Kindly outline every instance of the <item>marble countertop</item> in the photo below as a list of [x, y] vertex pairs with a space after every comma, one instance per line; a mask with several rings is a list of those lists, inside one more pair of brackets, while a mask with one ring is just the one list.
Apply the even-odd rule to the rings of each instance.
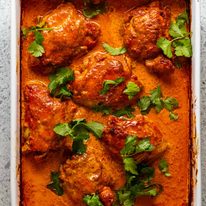
[[[0, 0], [0, 112], [0, 174], [0, 206], [10, 206], [10, 182], [9, 178], [10, 174], [10, 160], [9, 162], [10, 154], [10, 133], [9, 135], [10, 127], [10, 78], [10, 0]], [[203, 193], [202, 205], [206, 206], [206, 0], [201, 0], [201, 57], [202, 61], [201, 74], [201, 111], [202, 145], [202, 179]]]

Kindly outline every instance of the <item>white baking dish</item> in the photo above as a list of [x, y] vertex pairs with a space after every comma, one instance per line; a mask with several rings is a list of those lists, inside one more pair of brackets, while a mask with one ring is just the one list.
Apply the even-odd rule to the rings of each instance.
[[[20, 206], [20, 140], [20, 27], [21, 5], [21, 0], [12, 0], [11, 3], [11, 206]], [[191, 0], [191, 13], [192, 17], [191, 21], [192, 41], [193, 46], [192, 69], [192, 119], [191, 117], [192, 125], [192, 145], [191, 158], [192, 172], [191, 170], [192, 177], [191, 186], [192, 186], [190, 195], [192, 206], [201, 206], [201, 164], [200, 147], [201, 143], [200, 134], [200, 15], [199, 0]]]

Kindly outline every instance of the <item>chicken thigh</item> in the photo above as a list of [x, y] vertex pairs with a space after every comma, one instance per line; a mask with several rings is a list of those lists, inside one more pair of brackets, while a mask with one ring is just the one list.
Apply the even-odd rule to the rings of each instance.
[[[76, 73], [75, 79], [72, 85], [73, 96], [73, 100], [77, 103], [89, 107], [93, 107], [97, 105], [102, 104], [106, 106], [116, 107], [116, 108], [124, 106], [133, 103], [135, 103], [139, 93], [130, 101], [124, 91], [128, 82], [130, 81], [135, 83], [140, 89], [142, 86], [137, 77], [133, 75], [131, 71], [130, 64], [125, 56], [113, 57], [104, 53], [95, 53], [95, 54], [86, 59], [82, 67], [82, 72]], [[112, 84], [108, 85], [109, 89], [105, 92], [102, 92], [104, 85], [105, 81], [111, 80], [114, 81], [122, 78], [122, 82], [117, 85]]]
[[[73, 58], [81, 56], [85, 54], [94, 47], [97, 42], [98, 38], [100, 34], [100, 29], [99, 25], [94, 22], [85, 19], [76, 9], [71, 3], [62, 4], [42, 18], [42, 22], [44, 23], [46, 28], [50, 28], [52, 30], [46, 30], [42, 31], [43, 39], [43, 45], [45, 52], [41, 57], [37, 58], [29, 54], [29, 66], [43, 73], [48, 73], [54, 70], [54, 68], [69, 64]], [[33, 38], [32, 34], [27, 38], [30, 43]]]
[[112, 192], [121, 188], [125, 183], [125, 175], [122, 163], [112, 159], [108, 151], [104, 145], [94, 137], [91, 136], [87, 143], [87, 152], [83, 155], [76, 155], [72, 156], [72, 158], [67, 160], [65, 164], [61, 168], [61, 178], [64, 183], [64, 190], [67, 195], [73, 200], [74, 204], [79, 206], [84, 205], [82, 200], [85, 195], [95, 193], [99, 193], [102, 201], [109, 206], [111, 202], [115, 201], [115, 194]]
[[165, 140], [163, 140], [162, 135], [158, 128], [156, 127], [154, 123], [148, 120], [145, 116], [140, 115], [135, 117], [135, 118], [131, 120], [127, 120], [120, 118], [113, 117], [111, 116], [108, 122], [104, 135], [102, 139], [106, 144], [110, 150], [115, 156], [119, 156], [120, 154], [121, 148], [122, 150], [125, 145], [125, 141], [128, 136], [135, 136], [140, 140], [146, 138], [150, 138], [151, 144], [156, 148], [151, 152], [140, 153], [135, 156], [135, 158], [138, 162], [145, 161], [149, 161], [155, 159], [161, 155], [165, 152], [168, 146]]
[[59, 123], [64, 122], [68, 122], [72, 120], [76, 108], [73, 103], [69, 101], [65, 102], [61, 102], [60, 100], [50, 97], [47, 88], [44, 84], [39, 82], [34, 82], [36, 83], [30, 82], [32, 83], [27, 84], [25, 88], [24, 95], [25, 100], [23, 104], [23, 120], [22, 126], [23, 130], [22, 131], [23, 139], [22, 141], [24, 145], [22, 150], [25, 152], [36, 152], [37, 154], [41, 154], [49, 151], [50, 150], [54, 150], [58, 148], [62, 143], [61, 139], [56, 136], [53, 130], [54, 126]]
[[169, 37], [168, 33], [170, 22], [170, 9], [158, 1], [154, 1], [148, 5], [140, 7], [138, 7], [130, 12], [127, 16], [123, 28], [123, 37], [124, 43], [130, 55], [134, 58], [140, 61], [144, 62], [147, 68], [154, 72], [174, 72], [174, 67], [170, 59], [163, 56], [162, 51], [156, 46], [157, 40], [161, 37]]

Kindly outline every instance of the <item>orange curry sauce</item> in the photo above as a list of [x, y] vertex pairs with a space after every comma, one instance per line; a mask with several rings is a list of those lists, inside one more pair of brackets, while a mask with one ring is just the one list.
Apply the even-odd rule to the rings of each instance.
[[[158, 115], [153, 108], [148, 115], [148, 118], [156, 124], [163, 135], [163, 138], [169, 143], [169, 148], [164, 157], [168, 160], [171, 177], [165, 177], [157, 168], [155, 172], [155, 181], [161, 183], [165, 190], [158, 196], [154, 198], [138, 198], [136, 206], [185, 206], [189, 204], [190, 181], [190, 155], [189, 151], [190, 139], [190, 66], [188, 63], [188, 68], [176, 69], [174, 73], [164, 76], [152, 74], [141, 64], [134, 61], [133, 66], [133, 70], [139, 80], [144, 86], [144, 93], [148, 95], [150, 91], [160, 85], [163, 93], [164, 97], [175, 97], [179, 103], [179, 107], [176, 111], [179, 115], [179, 121], [171, 121], [168, 116], [168, 112], [164, 109]], [[22, 172], [22, 183], [21, 198], [24, 206], [72, 206], [66, 194], [62, 196], [58, 196], [45, 187], [50, 181], [50, 171], [58, 171], [60, 164], [64, 158], [59, 152], [50, 152], [46, 160], [37, 160], [31, 155], [22, 155], [22, 162], [21, 166]], [[97, 45], [93, 50], [89, 52], [90, 54], [96, 51], [104, 51], [101, 44], [105, 42], [116, 47], [122, 47], [122, 38], [119, 31], [122, 25], [125, 13], [138, 4], [142, 3], [138, 0], [108, 0], [109, 12], [98, 16], [92, 20], [98, 23], [101, 28], [101, 35]], [[37, 16], [43, 16], [49, 11], [56, 8], [62, 1], [60, 0], [22, 0], [22, 26], [27, 27], [35, 25]], [[27, 65], [28, 57], [28, 53], [27, 49], [28, 45], [22, 40], [21, 65], [21, 74], [22, 104], [24, 100], [23, 94], [26, 83], [31, 80], [38, 80], [48, 84], [48, 75], [42, 75], [31, 70]], [[186, 5], [185, 0], [161, 0], [171, 7], [172, 20], [186, 9]], [[76, 118], [83, 117], [87, 119], [106, 123], [107, 119], [99, 113], [95, 113], [90, 110], [80, 106]], [[74, 69], [80, 64], [83, 57], [73, 61], [70, 67]], [[75, 6], [79, 9], [80, 1], [76, 1]], [[136, 109], [135, 114], [140, 114], [140, 110]], [[158, 168], [158, 162], [156, 162], [154, 167]]]

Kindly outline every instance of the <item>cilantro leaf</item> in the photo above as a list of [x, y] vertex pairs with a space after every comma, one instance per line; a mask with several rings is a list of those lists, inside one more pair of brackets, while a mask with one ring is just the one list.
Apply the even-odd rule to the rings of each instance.
[[135, 116], [131, 113], [135, 111], [135, 109], [130, 106], [127, 106], [123, 108], [115, 110], [115, 109], [108, 107], [102, 104], [99, 105], [96, 105], [96, 106], [92, 108], [94, 112], [101, 112], [104, 114], [102, 115], [107, 115], [111, 114], [118, 117], [124, 116], [128, 116], [126, 117], [131, 118]]
[[[75, 138], [72, 145], [72, 151], [73, 153], [81, 155], [85, 153], [86, 151], [86, 145], [84, 144], [84, 140], [85, 140], [83, 136], [79, 136]], [[89, 133], [84, 133], [84, 135], [87, 134]]]
[[177, 17], [177, 22], [181, 22], [181, 21], [185, 23], [189, 23], [189, 18], [187, 10], [184, 11], [184, 12]]
[[136, 136], [128, 136], [125, 141], [125, 145], [123, 149], [122, 149], [120, 153], [122, 154], [120, 155], [126, 156], [134, 154], [136, 150], [137, 138]]
[[164, 107], [163, 102], [161, 98], [162, 98], [162, 94], [160, 86], [158, 86], [158, 87], [150, 92], [151, 96], [150, 99], [151, 97], [151, 101], [153, 105], [154, 105], [157, 112], [159, 113]]
[[163, 102], [163, 100], [159, 98], [155, 98], [157, 99], [154, 99], [153, 104], [155, 107], [155, 109], [157, 113], [161, 112], [164, 107]]
[[135, 155], [139, 153], [145, 152], [149, 152], [153, 151], [155, 147], [152, 145], [149, 138], [138, 139], [136, 136], [128, 136], [126, 139], [124, 148], [120, 151], [120, 153], [123, 157], [127, 156], [131, 156]]
[[62, 97], [66, 95], [66, 96], [70, 97], [72, 95], [70, 91], [65, 87], [66, 83], [67, 83], [74, 80], [74, 72], [69, 68], [59, 68], [56, 73], [52, 74], [49, 76], [50, 82], [48, 86], [49, 91], [52, 96], [57, 97], [61, 96]]
[[[162, 192], [163, 188], [160, 184], [153, 183], [151, 182], [154, 177], [154, 173], [155, 171], [153, 167], [149, 167], [146, 163], [141, 163], [137, 164], [133, 159], [134, 158], [123, 158], [124, 165], [126, 172], [126, 183], [123, 188], [122, 188], [118, 191], [117, 192], [117, 205], [134, 206], [135, 200], [138, 196], [152, 196], [152, 197], [156, 196], [160, 193]], [[130, 141], [133, 141], [135, 139], [130, 138]]]
[[192, 56], [192, 49], [191, 40], [188, 38], [183, 38], [185, 39], [181, 39], [177, 41], [173, 42], [174, 48], [175, 48], [175, 52], [176, 56], [181, 56], [188, 57], [188, 58]]
[[121, 190], [117, 192], [117, 194], [119, 201], [122, 206], [134, 206], [134, 198], [131, 193], [131, 191], [123, 190]]
[[149, 196], [154, 197], [158, 195], [158, 194], [162, 192], [163, 188], [162, 189], [162, 185], [158, 184], [152, 184], [148, 186], [143, 185], [143, 182], [141, 186], [141, 184], [137, 185], [135, 189], [136, 189], [136, 196]]
[[[155, 108], [156, 112], [158, 112], [159, 113], [164, 108], [171, 112], [172, 111], [178, 107], [178, 102], [175, 98], [169, 97], [168, 97], [165, 99], [164, 100], [162, 95], [161, 88], [159, 85], [158, 87], [150, 92], [150, 96], [144, 96], [138, 101], [137, 105], [138, 105], [140, 110], [142, 114], [146, 114], [149, 112], [150, 108]], [[170, 119], [173, 120], [177, 120], [178, 118], [178, 116], [173, 113], [170, 114]]]
[[151, 143], [149, 138], [145, 138], [141, 140], [140, 139], [136, 147], [136, 149], [135, 153], [148, 152], [150, 152], [154, 150], [154, 147]]
[[[45, 54], [45, 52], [44, 48], [42, 44], [44, 39], [43, 35], [37, 30], [32, 31], [34, 32], [35, 40], [29, 45], [28, 49], [29, 53], [30, 53], [35, 57], [39, 57], [43, 55], [44, 52]], [[24, 35], [28, 35], [26, 34], [29, 32], [31, 31], [24, 29], [23, 32]]]
[[166, 108], [168, 111], [172, 111], [177, 108], [178, 108], [179, 104], [176, 98], [168, 97], [163, 101], [164, 103], [165, 110]]
[[36, 43], [40, 45], [42, 45], [44, 38], [42, 34], [38, 31], [34, 31], [35, 39]]
[[149, 166], [145, 164], [142, 164], [138, 165], [138, 170], [141, 176], [141, 180], [146, 183], [150, 182], [154, 176], [155, 172], [155, 169], [153, 167], [149, 167]]
[[158, 166], [160, 171], [166, 176], [168, 177], [172, 175], [169, 173], [169, 166], [166, 160], [165, 159], [161, 159], [159, 162]]
[[85, 141], [89, 139], [89, 132], [92, 132], [97, 138], [101, 138], [104, 128], [104, 126], [100, 123], [92, 121], [93, 122], [86, 122], [85, 119], [76, 119], [78, 120], [74, 120], [69, 123], [62, 123], [58, 124], [54, 127], [53, 131], [57, 134], [64, 137], [65, 136], [69, 136], [73, 141], [72, 149], [73, 153], [78, 154], [82, 154], [86, 152], [86, 146], [84, 143]]
[[175, 121], [179, 119], [178, 114], [174, 113], [175, 112], [170, 112], [169, 115], [170, 120], [171, 120]]
[[35, 32], [44, 31], [50, 31], [53, 29], [51, 28], [44, 28], [42, 27], [46, 25], [45, 24], [43, 25], [38, 24], [40, 25], [36, 26], [33, 26], [28, 28], [22, 27], [21, 30], [24, 37], [26, 37], [30, 32], [34, 32], [35, 34]]
[[148, 113], [152, 103], [150, 97], [148, 96], [144, 96], [138, 101], [138, 105], [142, 114], [147, 114]]
[[158, 87], [150, 92], [151, 96], [151, 101], [153, 102], [155, 99], [163, 97], [162, 96], [161, 88], [159, 85]]
[[113, 111], [113, 115], [119, 117], [124, 116], [128, 116], [126, 117], [131, 118], [135, 116], [131, 113], [135, 111], [135, 109], [130, 106], [126, 106], [126, 107], [115, 111], [114, 113]]
[[136, 95], [138, 94], [136, 93], [139, 93], [141, 89], [140, 88], [138, 85], [133, 82], [128, 82], [126, 89], [123, 91], [123, 93], [128, 95], [128, 99], [130, 100]]
[[104, 126], [100, 123], [92, 121], [90, 122], [89, 122], [85, 124], [89, 131], [91, 131], [97, 138], [101, 138], [104, 128]]
[[61, 182], [59, 178], [59, 176], [60, 176], [58, 172], [51, 172], [51, 183], [48, 184], [47, 187], [48, 188], [53, 191], [59, 196], [62, 196], [64, 193]]
[[138, 175], [137, 168], [137, 166], [135, 160], [132, 158], [126, 157], [128, 158], [124, 158], [123, 160], [125, 171], [132, 173], [130, 174]]
[[88, 195], [84, 196], [83, 201], [87, 206], [103, 206], [102, 202], [100, 200], [98, 195], [94, 194], [92, 195]]
[[101, 95], [103, 95], [107, 93], [111, 88], [111, 87], [115, 87], [122, 83], [122, 81], [123, 83], [125, 79], [122, 77], [120, 77], [114, 80], [105, 80], [103, 84], [103, 88], [100, 92]]
[[70, 98], [72, 95], [71, 91], [68, 90], [66, 86], [62, 86], [62, 88], [61, 86], [58, 92], [56, 92], [55, 96], [58, 98], [63, 99]]
[[187, 34], [188, 36], [188, 33], [185, 25], [183, 24], [178, 24], [177, 22], [173, 22], [170, 26], [170, 28], [169, 32], [170, 36], [174, 37], [172, 38], [185, 37]]
[[105, 115], [108, 115], [112, 113], [112, 109], [111, 108], [106, 106], [102, 104], [100, 104], [95, 106], [91, 109], [95, 112], [101, 112]]
[[84, 2], [83, 15], [88, 18], [93, 18], [100, 14], [104, 13], [106, 10], [106, 3], [104, 2], [98, 3], [100, 4], [95, 4], [91, 1], [84, 0]]
[[118, 203], [119, 201], [120, 205], [129, 206], [134, 206], [135, 201], [136, 197], [141, 196], [152, 196], [152, 197], [156, 196], [162, 192], [163, 188], [160, 184], [153, 184], [149, 182], [145, 183], [141, 178], [141, 174], [137, 175], [134, 175], [129, 173], [129, 175], [127, 179], [127, 182], [124, 187], [117, 192]]
[[162, 50], [164, 54], [165, 55], [169, 58], [172, 58], [173, 54], [172, 53], [172, 42], [163, 37], [162, 37], [158, 39], [157, 43], [157, 47], [161, 49], [162, 49]]
[[118, 48], [111, 47], [109, 44], [105, 43], [103, 43], [102, 47], [103, 45], [103, 47], [107, 52], [113, 56], [116, 56], [121, 55], [127, 52], [126, 48], [122, 47]]
[[169, 33], [173, 38], [175, 38], [184, 37], [188, 35], [189, 33], [187, 32], [186, 23], [190, 22], [189, 21], [188, 15], [186, 11], [185, 11], [177, 17], [175, 22], [172, 22], [170, 26]]
[[163, 53], [169, 58], [172, 58], [173, 56], [173, 52], [172, 54], [173, 49], [171, 48], [174, 48], [176, 57], [177, 56], [181, 56], [188, 57], [188, 58], [192, 56], [192, 47], [190, 38], [188, 37], [190, 34], [187, 30], [186, 23], [190, 22], [189, 21], [189, 18], [187, 12], [188, 11], [185, 11], [177, 17], [175, 21], [171, 23], [169, 31], [170, 36], [174, 39], [170, 40], [169, 40], [163, 37], [159, 38], [157, 42], [157, 47], [162, 49]]
[[30, 54], [31, 53], [34, 57], [38, 57], [42, 56], [43, 53], [45, 53], [44, 47], [36, 42], [37, 41], [33, 41], [29, 46], [28, 50]]
[[22, 27], [21, 30], [24, 37], [26, 37], [29, 32], [29, 29], [28, 29], [24, 27]]
[[55, 133], [59, 135], [64, 137], [65, 136], [71, 135], [72, 133], [72, 129], [69, 125], [68, 123], [60, 123], [62, 124], [58, 124], [53, 128], [55, 129], [53, 129]]

